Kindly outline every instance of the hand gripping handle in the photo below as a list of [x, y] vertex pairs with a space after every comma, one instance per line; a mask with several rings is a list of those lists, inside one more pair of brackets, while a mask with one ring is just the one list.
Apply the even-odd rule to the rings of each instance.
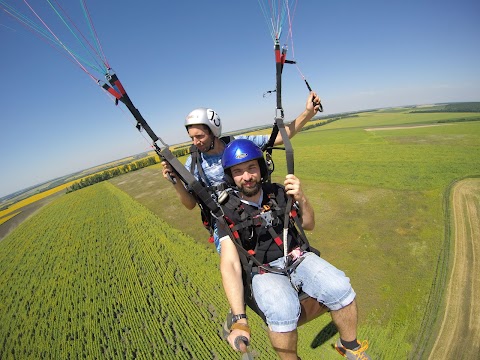
[[238, 349], [240, 351], [245, 352], [247, 351], [246, 347], [250, 344], [249, 343], [248, 339], [244, 336], [239, 336], [234, 339], [234, 344], [237, 350]]

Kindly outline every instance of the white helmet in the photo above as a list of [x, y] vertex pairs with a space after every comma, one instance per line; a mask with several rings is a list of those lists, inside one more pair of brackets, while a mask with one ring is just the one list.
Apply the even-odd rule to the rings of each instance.
[[222, 125], [221, 124], [221, 120], [217, 113], [214, 110], [205, 108], [197, 108], [188, 114], [185, 120], [185, 126], [188, 131], [188, 126], [193, 125], [198, 125], [200, 124], [205, 125], [211, 130], [212, 134], [216, 137], [220, 137]]

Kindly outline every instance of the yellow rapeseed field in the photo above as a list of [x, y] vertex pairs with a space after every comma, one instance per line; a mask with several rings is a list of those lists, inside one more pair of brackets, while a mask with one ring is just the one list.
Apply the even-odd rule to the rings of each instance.
[[[10, 214], [17, 210], [51, 195], [63, 190], [70, 186], [74, 183], [81, 180], [75, 180], [58, 186], [49, 190], [36, 194], [18, 202], [12, 205], [8, 208], [0, 211], [0, 218]], [[3, 220], [3, 218], [1, 223], [6, 221], [9, 219]], [[14, 216], [12, 215], [10, 218]]]
[[21, 211], [17, 211], [19, 212], [16, 212], [12, 214], [10, 214], [4, 217], [0, 217], [0, 225], [4, 223], [14, 217], [20, 213], [21, 213]]

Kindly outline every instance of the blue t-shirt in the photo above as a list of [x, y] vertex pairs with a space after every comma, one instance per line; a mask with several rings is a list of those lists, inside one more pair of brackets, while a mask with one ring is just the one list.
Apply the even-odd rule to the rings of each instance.
[[[201, 159], [201, 164], [204, 171], [206, 177], [210, 183], [206, 186], [213, 186], [221, 184], [223, 180], [224, 173], [221, 161], [223, 153], [219, 154], [211, 155], [204, 153], [200, 153]], [[268, 142], [270, 136], [266, 135], [242, 135], [233, 137], [236, 139], [245, 139], [250, 140], [256, 144], [257, 146], [261, 147]], [[192, 159], [191, 154], [186, 161], [185, 166], [188, 171], [190, 171]], [[200, 176], [196, 167], [194, 175], [196, 179], [200, 181]]]

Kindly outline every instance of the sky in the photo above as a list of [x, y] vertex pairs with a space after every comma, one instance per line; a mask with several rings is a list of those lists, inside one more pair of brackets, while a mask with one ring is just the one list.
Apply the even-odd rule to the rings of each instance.
[[[293, 120], [304, 108], [308, 93], [302, 75], [321, 97], [325, 115], [353, 111], [394, 106], [480, 100], [480, 2], [476, 0], [405, 0], [401, 1], [369, 0], [298, 0], [293, 17], [287, 59], [295, 60], [299, 66], [285, 64], [282, 80], [282, 98], [286, 122]], [[89, 12], [108, 62], [118, 75], [133, 102], [158, 136], [169, 145], [189, 141], [184, 126], [185, 115], [197, 107], [213, 108], [222, 118], [224, 132], [273, 123], [275, 115], [275, 96], [262, 96], [265, 92], [275, 88], [275, 64], [272, 39], [268, 24], [259, 4], [272, 0], [144, 1], [105, 0], [87, 2]], [[130, 113], [122, 105], [116, 106], [110, 97], [78, 66], [3, 11], [3, 3], [13, 4], [29, 17], [33, 16], [21, 1], [1, 0], [0, 8], [0, 197], [49, 180], [104, 163], [150, 150], [151, 142], [146, 134], [140, 134]], [[87, 28], [79, 2], [58, 0], [80, 28]], [[51, 26], [59, 21], [49, 14], [47, 1], [29, 0], [30, 5], [38, 12], [46, 13], [45, 20]], [[68, 30], [59, 26], [55, 33], [68, 39]]]

